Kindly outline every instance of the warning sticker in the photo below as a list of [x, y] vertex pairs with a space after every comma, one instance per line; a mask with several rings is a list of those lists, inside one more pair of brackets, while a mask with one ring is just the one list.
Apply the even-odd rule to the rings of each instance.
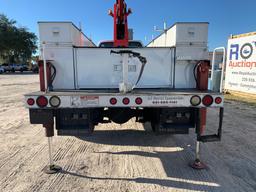
[[73, 96], [75, 97], [71, 97], [71, 105], [77, 107], [83, 107], [94, 106], [98, 106], [99, 104], [99, 96]]
[[99, 105], [99, 96], [81, 96], [80, 98], [82, 106], [92, 106]]

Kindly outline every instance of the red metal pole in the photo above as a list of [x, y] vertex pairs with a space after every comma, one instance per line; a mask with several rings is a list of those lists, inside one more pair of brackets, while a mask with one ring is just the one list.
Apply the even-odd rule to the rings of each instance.
[[[208, 85], [209, 69], [210, 65], [209, 61], [201, 61], [197, 69], [197, 89], [201, 91], [207, 91], [208, 89]], [[200, 135], [202, 135], [205, 130], [206, 126], [207, 110], [206, 108], [201, 108], [199, 111], [201, 117], [200, 126]]]
[[114, 47], [128, 47], [129, 43], [128, 24], [128, 17], [131, 12], [131, 8], [130, 10], [129, 8], [127, 12], [127, 6], [124, 0], [117, 0], [115, 5], [114, 6], [114, 12], [110, 11], [109, 14], [110, 15], [113, 17], [114, 21]]
[[[197, 89], [201, 91], [207, 91], [208, 89], [208, 79], [210, 63], [209, 61], [202, 61], [198, 64], [197, 69]], [[200, 150], [200, 141], [197, 140], [196, 145], [196, 160], [190, 164], [191, 167], [198, 170], [205, 169], [206, 167], [206, 165], [202, 162], [201, 162], [199, 154]], [[196, 130], [200, 132], [198, 133], [197, 131], [197, 133], [200, 137], [203, 133], [206, 127], [207, 108], [200, 108], [199, 111], [200, 121], [199, 130]]]

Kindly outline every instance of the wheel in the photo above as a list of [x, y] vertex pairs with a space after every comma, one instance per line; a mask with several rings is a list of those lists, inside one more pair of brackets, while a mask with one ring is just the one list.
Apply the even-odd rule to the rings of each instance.
[[160, 123], [155, 122], [151, 121], [151, 127], [153, 132], [157, 134], [159, 134], [160, 130], [159, 132], [160, 128]]
[[146, 122], [144, 123], [143, 124], [144, 130], [147, 132], [152, 132], [152, 127], [150, 122]]
[[154, 109], [156, 110], [152, 111], [151, 116], [151, 127], [153, 132], [157, 134], [160, 132], [160, 116], [161, 110], [159, 109]]

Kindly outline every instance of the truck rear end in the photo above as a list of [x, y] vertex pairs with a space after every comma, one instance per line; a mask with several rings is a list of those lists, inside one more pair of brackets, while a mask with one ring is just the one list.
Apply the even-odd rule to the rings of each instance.
[[[168, 30], [168, 35], [161, 35], [146, 47], [137, 47], [115, 48], [97, 47], [73, 24], [69, 22], [39, 22], [41, 53], [41, 61], [39, 65], [40, 87], [41, 91], [25, 95], [26, 106], [29, 110], [31, 124], [42, 124], [46, 129], [46, 136], [51, 138], [54, 134], [54, 126], [57, 130], [57, 134], [61, 136], [86, 136], [93, 133], [95, 126], [102, 123], [113, 123], [123, 124], [133, 118], [139, 123], [151, 122], [152, 131], [161, 134], [188, 134], [190, 129], [194, 129], [197, 136], [198, 152], [199, 154], [199, 142], [219, 141], [221, 137], [224, 98], [222, 93], [208, 90], [208, 80], [210, 64], [208, 60], [208, 23], [177, 23]], [[216, 135], [203, 135], [206, 123], [206, 112], [208, 108], [219, 108], [219, 128]], [[200, 168], [203, 164], [197, 164], [196, 168]]]

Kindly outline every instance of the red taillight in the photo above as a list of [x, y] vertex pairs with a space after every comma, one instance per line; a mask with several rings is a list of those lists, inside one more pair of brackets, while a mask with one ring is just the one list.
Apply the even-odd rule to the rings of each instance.
[[138, 97], [139, 98], [136, 98], [135, 102], [137, 105], [141, 105], [143, 101], [142, 98]]
[[213, 104], [213, 97], [211, 95], [207, 95], [203, 98], [202, 102], [205, 106], [209, 106]]
[[116, 105], [117, 103], [117, 99], [115, 98], [111, 98], [110, 101], [111, 106], [112, 105]]
[[216, 99], [215, 97], [215, 103], [217, 104], [221, 104], [222, 102], [222, 98], [221, 97], [217, 97]]
[[48, 101], [46, 97], [42, 96], [39, 96], [36, 101], [37, 105], [42, 108], [47, 106], [48, 105]]
[[130, 99], [129, 98], [125, 98], [124, 97], [123, 102], [124, 105], [128, 105], [130, 103]]
[[35, 100], [33, 98], [29, 98], [27, 101], [27, 103], [29, 106], [33, 106], [35, 104]]

